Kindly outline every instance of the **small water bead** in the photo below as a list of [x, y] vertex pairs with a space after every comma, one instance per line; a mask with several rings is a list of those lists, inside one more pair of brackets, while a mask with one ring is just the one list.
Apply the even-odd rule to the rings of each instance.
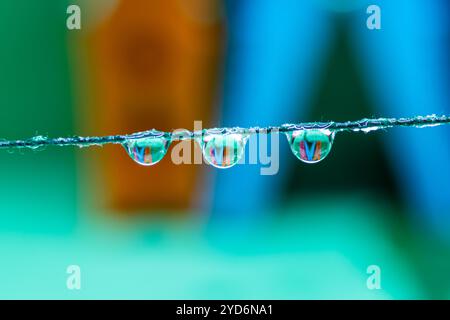
[[151, 137], [136, 139], [131, 139], [127, 141], [123, 144], [127, 152], [132, 159], [139, 164], [146, 166], [150, 166], [155, 164], [162, 160], [165, 155], [166, 154], [171, 142], [168, 138], [162, 136], [160, 137]]
[[203, 155], [207, 163], [217, 168], [223, 169], [232, 167], [237, 164], [243, 155], [248, 137], [247, 135], [233, 133], [208, 134], [203, 137], [202, 148]]
[[298, 159], [306, 163], [316, 163], [322, 160], [330, 153], [334, 139], [335, 133], [327, 129], [301, 129], [286, 134], [292, 151]]
[[35, 150], [42, 148], [43, 148], [44, 145], [39, 144], [42, 143], [48, 140], [48, 137], [40, 135], [38, 135], [31, 138], [31, 140], [32, 143], [37, 143], [34, 145], [32, 145], [28, 148]]

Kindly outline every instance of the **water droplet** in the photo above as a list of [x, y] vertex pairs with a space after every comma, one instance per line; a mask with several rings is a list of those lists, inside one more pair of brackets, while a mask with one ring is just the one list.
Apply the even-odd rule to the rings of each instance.
[[162, 135], [161, 137], [150, 137], [135, 139], [130, 139], [123, 144], [127, 152], [132, 159], [139, 164], [146, 166], [150, 166], [155, 164], [162, 160], [166, 153], [170, 145], [171, 141]]
[[298, 159], [306, 163], [316, 163], [322, 160], [330, 153], [334, 139], [335, 133], [327, 129], [301, 129], [286, 134], [292, 151]]
[[[33, 137], [32, 136], [31, 141], [34, 143], [40, 143], [45, 141], [48, 140], [48, 137], [40, 135], [38, 135]], [[33, 145], [28, 148], [35, 150], [45, 147], [42, 145]]]
[[203, 137], [202, 150], [206, 162], [215, 167], [222, 169], [229, 168], [237, 164], [243, 155], [248, 136], [246, 135], [235, 133], [219, 133], [217, 134], [207, 134]]

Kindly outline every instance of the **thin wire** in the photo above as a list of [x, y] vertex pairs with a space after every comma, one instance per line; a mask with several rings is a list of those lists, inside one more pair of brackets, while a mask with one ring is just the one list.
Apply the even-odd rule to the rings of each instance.
[[281, 132], [286, 133], [298, 130], [325, 129], [337, 132], [359, 132], [357, 131], [367, 132], [396, 127], [416, 127], [418, 128], [450, 124], [450, 117], [446, 116], [441, 116], [432, 115], [428, 116], [420, 116], [409, 118], [392, 118], [362, 119], [357, 121], [337, 122], [311, 122], [295, 124], [286, 124], [278, 126], [242, 128], [237, 127], [231, 128], [221, 128], [207, 129], [196, 131], [191, 131], [185, 130], [173, 133], [158, 131], [154, 129], [142, 132], [125, 135], [95, 136], [87, 137], [78, 136], [51, 138], [39, 135], [25, 140], [0, 140], [0, 149], [9, 148], [29, 148], [34, 149], [46, 146], [76, 146], [81, 147], [100, 146], [108, 144], [123, 144], [131, 140], [159, 137], [164, 137], [173, 140], [177, 140], [198, 139], [207, 134], [228, 134], [232, 133], [243, 134], [265, 134], [273, 132]]

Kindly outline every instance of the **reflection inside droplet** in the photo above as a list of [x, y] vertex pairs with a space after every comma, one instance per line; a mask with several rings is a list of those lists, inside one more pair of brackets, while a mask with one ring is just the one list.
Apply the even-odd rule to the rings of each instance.
[[215, 167], [223, 169], [232, 167], [232, 166], [236, 165], [241, 158], [244, 152], [246, 142], [248, 137], [245, 135], [233, 133], [227, 133], [225, 134], [208, 134], [203, 137], [202, 146], [203, 155], [206, 162]]
[[316, 163], [322, 160], [330, 153], [334, 139], [335, 133], [327, 129], [302, 129], [287, 133], [287, 137], [292, 151], [297, 158], [306, 163]]
[[170, 145], [171, 140], [164, 137], [146, 137], [148, 138], [132, 139], [126, 141], [123, 145], [131, 158], [136, 162], [142, 165], [146, 166], [150, 166], [155, 164], [162, 160], [166, 153]]

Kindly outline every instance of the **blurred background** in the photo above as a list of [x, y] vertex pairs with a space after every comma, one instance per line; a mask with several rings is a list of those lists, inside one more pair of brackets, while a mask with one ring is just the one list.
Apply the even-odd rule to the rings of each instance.
[[[450, 299], [450, 128], [442, 127], [419, 129], [401, 128], [372, 133], [338, 134], [330, 156], [314, 166], [297, 161], [284, 137], [280, 137], [280, 163], [277, 175], [260, 175], [261, 165], [240, 165], [221, 171], [207, 165], [174, 165], [169, 155], [153, 167], [137, 166], [120, 146], [0, 151], [0, 298], [229, 299]], [[0, 139], [20, 139], [38, 135], [51, 136], [125, 134], [153, 128], [169, 131], [180, 128], [193, 129], [194, 120], [201, 120], [204, 127], [279, 125], [286, 122], [355, 120], [365, 117], [402, 117], [450, 113], [450, 4], [444, 0], [401, 0], [397, 1], [333, 0], [298, 1], [294, 0], [175, 0], [17, 1], [7, 0], [0, 2]], [[81, 290], [66, 289], [66, 268], [70, 265], [81, 266]], [[67, 8], [71, 3], [81, 6], [81, 30], [67, 30]], [[366, 9], [371, 3], [381, 7], [381, 30], [368, 30]], [[369, 290], [366, 284], [370, 264], [381, 268], [381, 290]]]

